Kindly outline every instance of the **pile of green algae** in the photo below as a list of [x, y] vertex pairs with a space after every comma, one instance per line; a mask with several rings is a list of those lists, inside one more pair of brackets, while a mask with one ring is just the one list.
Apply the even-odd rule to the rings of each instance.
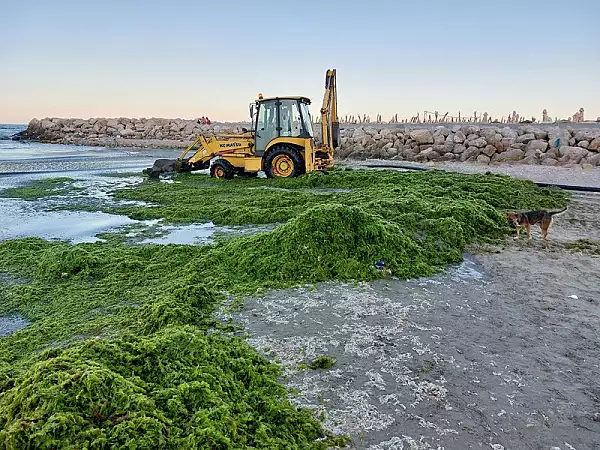
[[464, 175], [435, 171], [415, 173], [336, 169], [326, 174], [318, 173], [287, 180], [250, 179], [216, 180], [204, 175], [177, 175], [173, 184], [150, 181], [116, 192], [115, 198], [149, 201], [153, 206], [107, 207], [105, 211], [126, 214], [135, 219], [163, 218], [172, 223], [212, 222], [216, 225], [280, 224], [272, 231], [229, 239], [202, 247], [178, 245], [129, 245], [118, 233], [105, 242], [72, 245], [32, 238], [0, 242], [0, 270], [14, 277], [14, 282], [0, 286], [0, 314], [18, 313], [32, 321], [30, 326], [0, 340], [0, 444], [3, 448], [120, 449], [173, 448], [327, 448], [345, 443], [345, 438], [328, 434], [309, 411], [292, 406], [279, 380], [280, 370], [214, 318], [214, 311], [227, 295], [253, 295], [269, 289], [330, 280], [372, 280], [384, 275], [374, 265], [380, 260], [396, 277], [426, 277], [461, 259], [465, 246], [477, 242], [495, 242], [510, 231], [503, 211], [536, 208], [561, 208], [569, 201], [566, 193], [499, 175]]

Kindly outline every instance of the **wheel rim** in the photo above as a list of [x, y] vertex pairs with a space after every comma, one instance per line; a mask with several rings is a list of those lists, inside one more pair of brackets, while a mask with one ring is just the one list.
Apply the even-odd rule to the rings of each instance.
[[273, 160], [272, 167], [273, 165], [273, 171], [274, 175], [281, 177], [287, 177], [291, 176], [294, 170], [294, 163], [292, 159], [287, 155], [277, 155]]
[[225, 174], [223, 167], [219, 166], [215, 168], [215, 176], [218, 178], [223, 178]]

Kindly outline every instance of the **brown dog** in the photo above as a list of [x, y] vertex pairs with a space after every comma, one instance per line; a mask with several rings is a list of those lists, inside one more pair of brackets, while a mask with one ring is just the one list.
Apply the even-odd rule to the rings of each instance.
[[537, 210], [518, 213], [507, 213], [507, 220], [516, 227], [516, 240], [519, 236], [520, 228], [524, 226], [527, 230], [528, 238], [532, 240], [531, 233], [531, 225], [539, 224], [542, 232], [542, 236], [545, 241], [547, 239], [548, 231], [553, 221], [553, 216], [564, 212], [568, 209], [566, 208], [560, 211], [555, 211]]

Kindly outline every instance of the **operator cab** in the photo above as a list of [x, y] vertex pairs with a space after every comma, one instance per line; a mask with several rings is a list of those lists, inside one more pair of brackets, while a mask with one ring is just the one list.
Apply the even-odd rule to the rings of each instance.
[[259, 97], [255, 104], [250, 104], [250, 113], [255, 134], [255, 154], [259, 156], [263, 155], [268, 144], [274, 139], [279, 137], [298, 138], [312, 138], [313, 134], [312, 123], [309, 108], [310, 100], [304, 97], [280, 97], [264, 99], [260, 93]]

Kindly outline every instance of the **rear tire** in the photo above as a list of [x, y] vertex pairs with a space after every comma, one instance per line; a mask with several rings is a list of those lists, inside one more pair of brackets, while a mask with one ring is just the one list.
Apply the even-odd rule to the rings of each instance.
[[269, 152], [265, 159], [265, 175], [269, 178], [288, 178], [300, 176], [305, 173], [305, 165], [303, 157], [300, 155], [299, 151], [292, 147], [288, 146], [278, 146]]
[[210, 169], [210, 173], [211, 177], [215, 178], [226, 179], [232, 179], [234, 176], [234, 169], [233, 165], [224, 159], [217, 159], [213, 164]]

